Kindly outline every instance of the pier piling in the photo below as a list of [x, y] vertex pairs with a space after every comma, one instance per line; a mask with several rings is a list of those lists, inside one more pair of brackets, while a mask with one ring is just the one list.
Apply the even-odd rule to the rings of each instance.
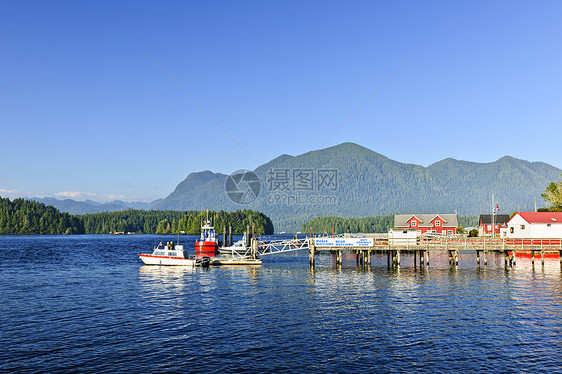
[[[390, 267], [390, 250], [388, 250], [387, 253], [387, 267]], [[562, 266], [562, 260], [561, 262], [561, 268]]]
[[309, 263], [311, 267], [314, 267], [315, 257], [315, 246], [313, 242], [311, 241], [309, 241]]

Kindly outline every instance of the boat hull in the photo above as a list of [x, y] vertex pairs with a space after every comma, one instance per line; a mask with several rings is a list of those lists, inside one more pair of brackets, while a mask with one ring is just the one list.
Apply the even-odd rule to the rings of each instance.
[[233, 258], [220, 257], [213, 259], [209, 265], [216, 266], [241, 265], [260, 265], [262, 264], [262, 260], [258, 258], [254, 259], [248, 258]]
[[197, 257], [214, 257], [217, 255], [218, 249], [218, 244], [213, 241], [196, 241], [195, 246], [195, 253]]
[[197, 261], [194, 259], [185, 258], [179, 257], [159, 256], [144, 254], [139, 254], [139, 258], [142, 260], [145, 265], [155, 265], [178, 266], [190, 266], [194, 267], [197, 266]]

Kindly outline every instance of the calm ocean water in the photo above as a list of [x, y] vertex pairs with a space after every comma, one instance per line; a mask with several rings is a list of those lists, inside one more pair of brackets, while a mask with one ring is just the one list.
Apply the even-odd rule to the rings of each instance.
[[[0, 372], [219, 372], [223, 373], [312, 372], [562, 372], [562, 277], [558, 260], [548, 260], [544, 268], [538, 262], [533, 269], [529, 260], [521, 259], [514, 269], [504, 269], [503, 258], [492, 256], [487, 267], [476, 268], [475, 254], [462, 254], [458, 268], [449, 268], [446, 255], [433, 257], [429, 270], [414, 269], [412, 258], [404, 255], [401, 269], [387, 269], [386, 257], [374, 256], [370, 269], [358, 269], [352, 256], [345, 257], [343, 267], [336, 270], [329, 255], [318, 256], [314, 272], [309, 269], [307, 252], [265, 257], [263, 266], [198, 269], [141, 266], [137, 253], [150, 251], [156, 243], [178, 238], [146, 235], [118, 236], [0, 236], [1, 341]], [[180, 239], [192, 248], [195, 236]]]

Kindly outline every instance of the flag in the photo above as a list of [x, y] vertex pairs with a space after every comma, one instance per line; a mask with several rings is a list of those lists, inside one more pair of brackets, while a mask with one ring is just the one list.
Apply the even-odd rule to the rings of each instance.
[[500, 212], [499, 211], [499, 204], [496, 204], [496, 211]]

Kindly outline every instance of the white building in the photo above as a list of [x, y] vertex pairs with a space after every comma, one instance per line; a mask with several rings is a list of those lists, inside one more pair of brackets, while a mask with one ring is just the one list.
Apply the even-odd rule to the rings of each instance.
[[562, 238], [562, 212], [517, 212], [507, 223], [507, 229], [501, 233], [504, 235], [508, 238]]
[[420, 234], [417, 230], [413, 229], [390, 229], [388, 233], [388, 238], [389, 244], [394, 245], [416, 245]]

